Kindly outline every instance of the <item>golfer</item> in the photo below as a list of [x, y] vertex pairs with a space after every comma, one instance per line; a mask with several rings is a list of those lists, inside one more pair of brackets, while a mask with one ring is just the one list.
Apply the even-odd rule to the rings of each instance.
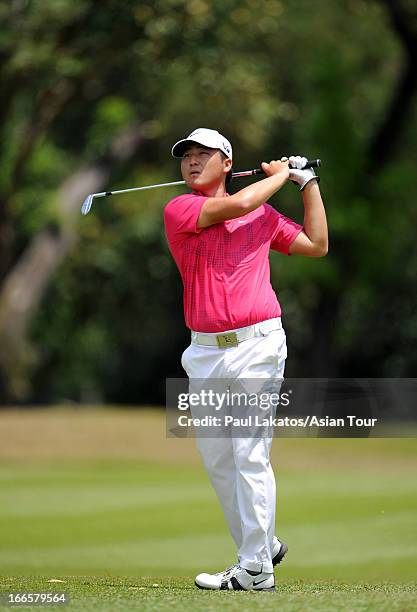
[[[281, 320], [281, 308], [270, 282], [269, 250], [320, 258], [327, 253], [328, 237], [326, 217], [316, 175], [312, 169], [303, 169], [307, 159], [299, 156], [261, 163], [265, 178], [229, 196], [226, 188], [232, 171], [232, 144], [216, 130], [199, 128], [173, 146], [171, 155], [181, 159], [181, 173], [191, 192], [172, 199], [165, 208], [164, 217], [168, 245], [183, 280], [185, 323], [191, 331], [191, 343], [182, 356], [182, 364], [190, 380], [282, 379], [287, 355], [286, 339]], [[267, 591], [275, 588], [274, 567], [285, 555], [288, 547], [275, 536], [275, 513], [276, 497], [275, 480], [269, 457], [272, 437], [213, 437], [197, 437], [197, 446], [224, 512], [227, 523], [237, 548], [238, 563], [216, 574], [201, 573], [195, 578], [195, 585], [204, 589], [251, 590]], [[299, 185], [304, 207], [303, 227], [278, 212], [265, 202], [285, 185], [289, 179]]]

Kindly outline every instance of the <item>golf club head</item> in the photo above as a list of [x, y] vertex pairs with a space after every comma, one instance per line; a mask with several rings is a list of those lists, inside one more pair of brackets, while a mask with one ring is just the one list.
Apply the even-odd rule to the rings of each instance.
[[87, 215], [89, 212], [91, 208], [94, 196], [93, 194], [89, 194], [84, 201], [82, 206], [81, 211], [83, 215]]

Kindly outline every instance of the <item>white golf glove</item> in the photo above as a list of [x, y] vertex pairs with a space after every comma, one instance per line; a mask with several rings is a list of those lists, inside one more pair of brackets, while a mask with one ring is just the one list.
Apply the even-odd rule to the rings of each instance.
[[302, 191], [306, 186], [309, 183], [313, 180], [319, 182], [320, 178], [316, 175], [313, 168], [309, 168], [303, 169], [308, 160], [306, 157], [298, 156], [289, 156], [290, 173], [289, 171], [290, 180], [300, 185], [300, 191]]

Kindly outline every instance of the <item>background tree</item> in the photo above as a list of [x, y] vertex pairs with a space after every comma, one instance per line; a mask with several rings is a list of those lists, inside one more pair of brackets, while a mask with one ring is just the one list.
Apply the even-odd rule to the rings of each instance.
[[[357, 0], [341, 3], [296, 0], [164, 0], [160, 2], [75, 0], [15, 0], [0, 7], [3, 27], [0, 37], [1, 78], [0, 223], [0, 396], [3, 402], [101, 401], [135, 403], [163, 401], [165, 375], [181, 375], [178, 355], [188, 342], [182, 316], [180, 279], [167, 250], [162, 221], [163, 205], [180, 190], [157, 191], [98, 201], [92, 214], [83, 219], [78, 211], [84, 196], [91, 191], [175, 179], [180, 170], [169, 154], [172, 143], [198, 125], [217, 128], [231, 138], [236, 152], [235, 167], [248, 167], [282, 154], [305, 152], [323, 158], [322, 184], [331, 230], [330, 255], [320, 261], [271, 255], [273, 281], [282, 302], [291, 351], [287, 374], [305, 376], [413, 376], [417, 327], [414, 314], [417, 263], [414, 245], [415, 206], [412, 200], [416, 185], [415, 168], [416, 12], [413, 3]], [[302, 209], [296, 189], [290, 184], [271, 201], [286, 214], [302, 222]]]

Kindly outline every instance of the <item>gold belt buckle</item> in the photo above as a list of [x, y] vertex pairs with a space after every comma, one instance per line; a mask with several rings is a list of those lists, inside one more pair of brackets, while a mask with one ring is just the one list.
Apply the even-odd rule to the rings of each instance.
[[231, 347], [238, 346], [238, 342], [237, 335], [234, 331], [226, 334], [220, 334], [216, 336], [217, 343], [219, 348], [227, 348]]

